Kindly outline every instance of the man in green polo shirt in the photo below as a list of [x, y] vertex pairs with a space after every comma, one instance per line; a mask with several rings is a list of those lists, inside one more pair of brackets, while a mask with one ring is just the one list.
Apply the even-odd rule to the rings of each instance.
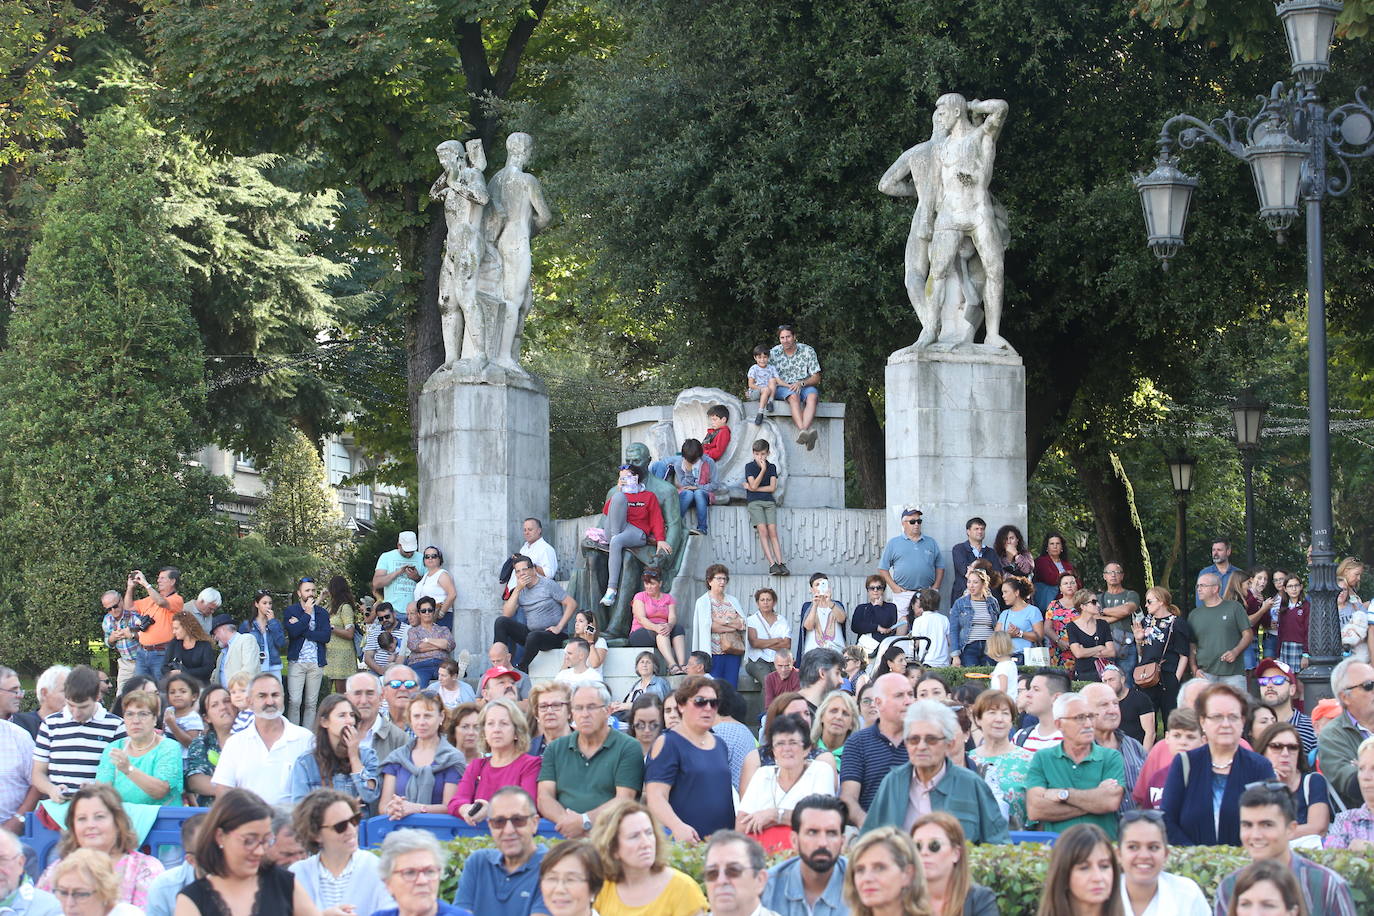
[[579, 685], [572, 694], [572, 713], [576, 731], [555, 740], [545, 750], [538, 783], [538, 809], [541, 816], [553, 822], [563, 837], [574, 838], [586, 835], [603, 808], [616, 799], [635, 799], [642, 789], [644, 770], [643, 750], [637, 740], [609, 726], [610, 693], [602, 682]]
[[1031, 761], [1026, 778], [1027, 818], [1038, 822], [1041, 830], [1061, 832], [1078, 823], [1094, 823], [1101, 827], [1115, 840], [1118, 832], [1117, 813], [1123, 795], [1125, 777], [1123, 760], [1120, 752], [1095, 745], [1093, 727], [1094, 715], [1087, 701], [1078, 693], [1065, 693], [1054, 699], [1053, 717], [1064, 738], [1059, 744], [1037, 751]]

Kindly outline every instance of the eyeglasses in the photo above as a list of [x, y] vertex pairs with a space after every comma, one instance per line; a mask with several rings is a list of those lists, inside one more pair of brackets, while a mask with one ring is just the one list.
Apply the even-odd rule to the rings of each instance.
[[720, 702], [718, 698], [711, 698], [698, 696], [691, 699], [692, 705], [701, 708], [709, 707], [713, 709], [718, 708]]
[[595, 704], [593, 705], [577, 705], [572, 707], [572, 712], [575, 714], [579, 714], [590, 713], [605, 708], [606, 704]]
[[1285, 675], [1275, 675], [1273, 676], [1261, 677], [1257, 679], [1258, 686], [1277, 686], [1289, 682], [1289, 678]]
[[1229, 724], [1233, 725], [1238, 724], [1243, 721], [1243, 717], [1235, 714], [1216, 714], [1214, 715], [1207, 715], [1203, 717], [1208, 721], [1219, 724]]
[[633, 724], [634, 731], [661, 731], [663, 726], [658, 722], [651, 721], [647, 722], [637, 722]]
[[1094, 715], [1090, 713], [1088, 713], [1075, 716], [1067, 716], [1061, 717], [1061, 720], [1066, 721], [1073, 721], [1078, 723], [1081, 725], [1089, 724], [1094, 720]]
[[51, 892], [57, 897], [63, 900], [75, 902], [84, 902], [94, 896], [95, 892], [90, 890], [78, 889], [71, 889], [59, 887], [54, 887]]
[[414, 884], [423, 881], [427, 883], [438, 879], [440, 872], [439, 868], [431, 866], [424, 868], [413, 868], [396, 870], [393, 874], [400, 877], [405, 883]]
[[239, 841], [245, 851], [251, 851], [257, 848], [262, 848], [264, 849], [272, 847], [275, 843], [276, 838], [274, 834], [269, 833], [261, 836], [251, 834], [240, 837]]
[[1266, 751], [1297, 753], [1301, 748], [1300, 744], [1292, 743], [1278, 743], [1272, 742], [1266, 747]]
[[1350, 685], [1342, 689], [1344, 693], [1357, 689], [1361, 690], [1367, 693], [1374, 693], [1374, 680], [1370, 680], [1362, 683]]
[[729, 863], [723, 868], [712, 866], [707, 867], [704, 871], [705, 882], [712, 883], [718, 881], [723, 876], [729, 880], [736, 880], [743, 876], [749, 869], [744, 865], [737, 863]]
[[934, 746], [946, 742], [948, 739], [941, 735], [910, 735], [905, 738], [905, 743], [910, 746]]
[[501, 816], [489, 817], [488, 822], [493, 830], [503, 830], [508, 824], [518, 829], [523, 829], [529, 822], [532, 817], [525, 815], [518, 815], [509, 817]]
[[553, 887], [572, 887], [578, 885], [590, 883], [585, 875], [554, 875], [550, 874], [541, 878], [541, 884], [546, 883]]
[[402, 688], [409, 689], [413, 689], [418, 686], [418, 682], [412, 679], [402, 680], [395, 679], [385, 682], [385, 686], [392, 689], [398, 689]]
[[868, 586], [867, 589], [869, 591], [880, 591], [880, 592], [885, 590], [885, 586]]
[[1100, 600], [1096, 598], [1086, 599], [1083, 603], [1085, 605], [1100, 605]]
[[155, 718], [154, 714], [150, 711], [145, 709], [131, 709], [125, 711], [123, 717], [126, 721], [132, 719], [150, 719]]
[[538, 711], [543, 712], [550, 712], [559, 710], [568, 706], [568, 702], [558, 701], [553, 702], [542, 702], [538, 704]]
[[361, 821], [361, 813], [355, 813], [353, 816], [345, 820], [329, 825], [322, 825], [321, 830], [331, 829], [339, 835], [343, 835], [349, 827], [357, 827]]
[[26, 694], [25, 688], [20, 687], [14, 688], [0, 688], [0, 691], [12, 694], [13, 695], [18, 698], [23, 698]]
[[794, 740], [783, 740], [773, 742], [772, 746], [775, 752], [781, 750], [799, 750], [805, 747], [802, 741]]
[[938, 854], [946, 846], [939, 838], [930, 840], [927, 844], [919, 840], [913, 841], [916, 848], [919, 854], [928, 851], [933, 854]]

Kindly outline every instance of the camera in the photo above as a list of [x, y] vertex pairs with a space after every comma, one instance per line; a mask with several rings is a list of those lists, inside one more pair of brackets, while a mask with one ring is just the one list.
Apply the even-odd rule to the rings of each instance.
[[128, 628], [136, 633], [141, 633], [147, 630], [153, 626], [155, 622], [153, 618], [148, 616], [135, 614], [133, 622], [129, 624]]

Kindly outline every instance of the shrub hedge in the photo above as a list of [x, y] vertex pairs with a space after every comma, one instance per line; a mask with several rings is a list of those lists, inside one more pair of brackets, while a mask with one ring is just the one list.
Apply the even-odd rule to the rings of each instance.
[[[976, 846], [971, 848], [970, 861], [974, 881], [992, 889], [998, 898], [1001, 916], [1034, 916], [1037, 910], [1050, 855], [1050, 847], [1039, 844], [1021, 844], [1013, 846]], [[1174, 847], [1170, 853], [1168, 871], [1196, 880], [1211, 901], [1221, 881], [1229, 873], [1247, 864], [1249, 858], [1237, 847]], [[1307, 857], [1338, 872], [1350, 883], [1357, 913], [1374, 913], [1374, 857], [1342, 850], [1303, 851]], [[462, 838], [447, 843], [452, 855], [441, 890], [442, 899], [453, 900], [463, 863], [473, 850], [492, 846], [489, 838]], [[672, 844], [669, 857], [670, 865], [702, 881], [704, 847]], [[787, 855], [774, 855], [769, 862], [782, 861]]]

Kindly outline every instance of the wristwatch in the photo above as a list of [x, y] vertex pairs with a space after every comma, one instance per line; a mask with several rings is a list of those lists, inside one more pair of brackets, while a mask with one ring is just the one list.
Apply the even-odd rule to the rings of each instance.
[[581, 824], [584, 831], [589, 832], [593, 827], [592, 821], [588, 814], [584, 813], [581, 819]]
[[1063, 802], [1067, 802], [1070, 794], [1068, 789], [1059, 789], [1057, 795], [1058, 801]]

